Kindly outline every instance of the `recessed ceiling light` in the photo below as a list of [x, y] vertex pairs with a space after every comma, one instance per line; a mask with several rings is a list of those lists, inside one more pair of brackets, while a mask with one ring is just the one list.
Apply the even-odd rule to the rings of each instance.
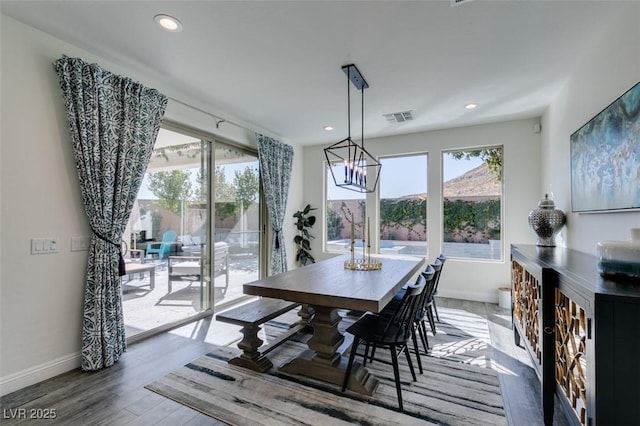
[[474, 103], [470, 103], [464, 106], [466, 107], [464, 108], [469, 109], [474, 109], [478, 107], [478, 104]]
[[159, 14], [154, 17], [154, 21], [160, 25], [164, 30], [172, 32], [179, 32], [182, 30], [182, 26], [181, 22], [177, 19], [169, 15], [163, 14]]
[[333, 129], [333, 127], [331, 126], [325, 126], [323, 129], [326, 131], [332, 131]]

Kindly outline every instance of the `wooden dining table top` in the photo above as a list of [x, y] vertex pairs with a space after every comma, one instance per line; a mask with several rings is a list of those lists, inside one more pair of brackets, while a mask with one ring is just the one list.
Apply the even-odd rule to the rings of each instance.
[[344, 261], [350, 259], [348, 254], [315, 263], [242, 285], [244, 294], [275, 298], [317, 306], [323, 306], [361, 311], [380, 312], [393, 297], [415, 274], [421, 270], [425, 262], [425, 258], [415, 257], [391, 258], [393, 257], [371, 256], [371, 258], [382, 262], [382, 269], [373, 271], [349, 270], [344, 268]]

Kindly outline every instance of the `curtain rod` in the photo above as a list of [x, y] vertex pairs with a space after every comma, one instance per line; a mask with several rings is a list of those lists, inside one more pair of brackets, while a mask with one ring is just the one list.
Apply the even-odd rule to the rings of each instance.
[[205, 110], [186, 103], [182, 101], [169, 96], [167, 96], [168, 99], [175, 102], [202, 113], [210, 116], [216, 119], [216, 129], [219, 129], [221, 123], [228, 123], [247, 131], [254, 132], [254, 131], [236, 123], [225, 119], [209, 112]]

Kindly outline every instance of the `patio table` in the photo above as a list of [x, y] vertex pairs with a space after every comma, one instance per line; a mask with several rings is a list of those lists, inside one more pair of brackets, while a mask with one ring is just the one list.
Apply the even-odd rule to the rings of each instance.
[[149, 263], [125, 263], [125, 271], [126, 275], [130, 275], [135, 273], [139, 273], [150, 272], [150, 288], [153, 290], [155, 287], [155, 264]]

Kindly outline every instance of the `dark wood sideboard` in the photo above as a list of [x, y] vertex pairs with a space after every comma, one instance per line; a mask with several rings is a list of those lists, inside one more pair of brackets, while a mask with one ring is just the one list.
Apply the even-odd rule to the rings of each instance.
[[524, 346], [531, 356], [537, 374], [541, 381], [543, 413], [545, 425], [551, 425], [553, 420], [554, 394], [558, 396], [561, 408], [572, 425], [640, 425], [640, 281], [614, 281], [602, 278], [597, 271], [597, 257], [574, 250], [557, 247], [540, 247], [533, 245], [511, 245], [512, 296], [512, 318], [516, 344]]

